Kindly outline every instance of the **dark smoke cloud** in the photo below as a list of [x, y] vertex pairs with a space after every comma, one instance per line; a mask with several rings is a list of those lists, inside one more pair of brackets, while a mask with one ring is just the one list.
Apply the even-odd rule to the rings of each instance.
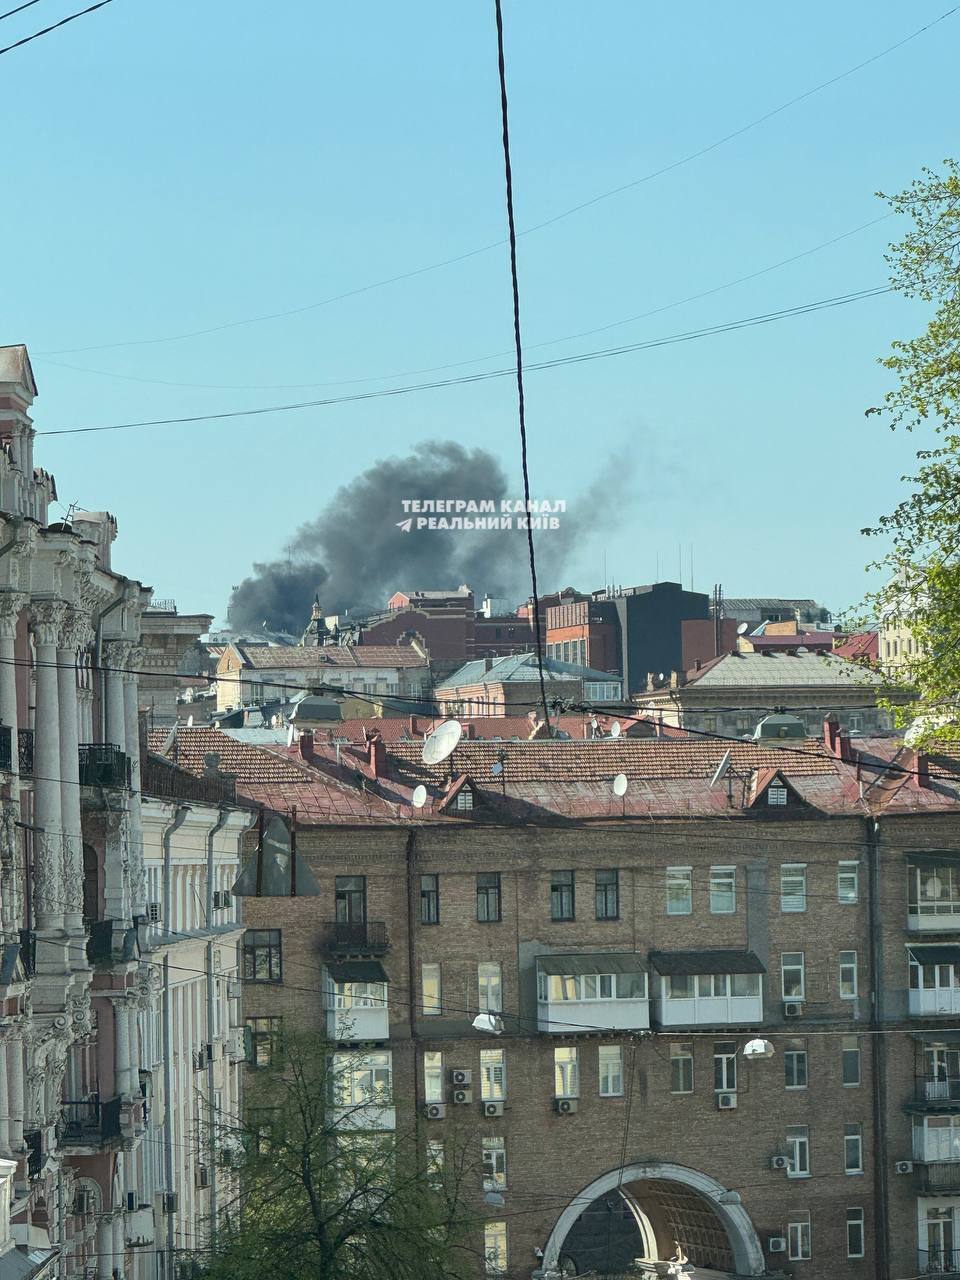
[[[425, 442], [405, 456], [385, 458], [339, 489], [316, 519], [300, 527], [292, 537], [283, 560], [254, 564], [252, 573], [234, 589], [229, 606], [229, 622], [237, 630], [284, 630], [296, 634], [304, 629], [314, 594], [318, 592], [325, 613], [384, 609], [388, 597], [398, 589], [452, 589], [465, 581], [479, 597], [485, 592], [518, 603], [530, 594], [525, 530], [416, 530], [403, 534], [396, 524], [405, 517], [402, 499], [485, 499], [520, 498], [519, 486], [509, 481], [499, 461], [485, 449], [468, 449], [455, 442]], [[567, 498], [568, 511], [560, 517], [560, 528], [536, 535], [539, 586], [543, 592], [557, 590], [566, 555], [583, 537], [607, 524], [628, 481], [623, 466], [613, 467], [577, 499], [569, 493], [534, 492], [534, 498]]]

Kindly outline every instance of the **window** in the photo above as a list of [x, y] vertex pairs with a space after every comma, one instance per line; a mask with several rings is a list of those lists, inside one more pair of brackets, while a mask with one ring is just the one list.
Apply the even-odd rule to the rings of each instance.
[[555, 1096], [559, 1098], [575, 1098], [579, 1096], [578, 1048], [574, 1046], [564, 1046], [554, 1048]]
[[623, 1094], [623, 1074], [622, 1051], [621, 1046], [605, 1046], [601, 1045], [598, 1049], [598, 1069], [599, 1091], [600, 1096], [619, 1096]]
[[389, 1050], [360, 1056], [339, 1054], [333, 1056], [333, 1094], [335, 1103], [342, 1106], [390, 1105], [392, 1098], [392, 1056]]
[[846, 1208], [846, 1226], [847, 1254], [848, 1258], [861, 1258], [865, 1256], [864, 1210], [860, 1208]]
[[501, 1101], [505, 1099], [505, 1053], [503, 1049], [482, 1049], [480, 1053], [481, 1075], [481, 1097], [483, 1101]]
[[844, 999], [851, 999], [856, 998], [858, 985], [857, 960], [857, 951], [840, 951], [839, 956], [840, 997]]
[[691, 1042], [676, 1042], [671, 1044], [670, 1053], [670, 1082], [671, 1092], [677, 1094], [693, 1093], [693, 1046]]
[[437, 963], [423, 963], [421, 970], [422, 1010], [424, 1016], [436, 1016], [442, 1014], [441, 964]]
[[856, 904], [859, 899], [859, 863], [855, 861], [841, 861], [838, 865], [837, 881], [838, 895], [838, 902], [842, 904]]
[[729, 996], [729, 974], [703, 974], [697, 976], [697, 993], [700, 998], [725, 997]]
[[811, 1256], [811, 1239], [809, 1211], [790, 1211], [787, 1227], [788, 1256], [789, 1260], [809, 1260]]
[[420, 902], [421, 908], [421, 923], [427, 925], [438, 924], [440, 920], [439, 895], [439, 876], [435, 874], [426, 874], [421, 876]]
[[370, 1008], [385, 1008], [387, 1004], [387, 984], [383, 982], [355, 982], [339, 982], [334, 984], [335, 1007], [339, 1009]]
[[364, 876], [337, 876], [335, 882], [335, 909], [336, 921], [340, 923], [364, 923], [366, 919], [366, 882]]
[[505, 1221], [487, 1221], [484, 1225], [484, 1254], [486, 1275], [501, 1275], [507, 1272], [507, 1227]]
[[694, 976], [685, 974], [676, 974], [668, 976], [666, 984], [667, 999], [688, 999], [694, 997]]
[[960, 913], [960, 867], [945, 860], [941, 866], [910, 865], [908, 869], [909, 881], [909, 913], [915, 915], [954, 915]]
[[427, 1179], [433, 1190], [441, 1190], [443, 1183], [444, 1157], [444, 1140], [427, 1140], [425, 1146], [426, 1168]]
[[261, 930], [247, 929], [244, 934], [243, 943], [243, 979], [250, 982], [282, 982], [282, 954], [281, 929]]
[[844, 1125], [844, 1169], [847, 1174], [863, 1173], [862, 1130], [862, 1126], [858, 1123]]
[[735, 1092], [737, 1088], [737, 1042], [725, 1042], [714, 1043], [714, 1092]]
[[805, 1089], [808, 1084], [808, 1062], [806, 1041], [802, 1039], [791, 1039], [786, 1042], [784, 1053], [785, 1086], [789, 1089]]
[[250, 1033], [251, 1045], [250, 1065], [259, 1068], [266, 1068], [275, 1065], [278, 1059], [282, 1029], [282, 1017], [250, 1017], [245, 1020]]
[[797, 913], [806, 911], [806, 866], [802, 864], [784, 864], [781, 868], [781, 911], [785, 913]]
[[734, 867], [711, 867], [710, 872], [709, 893], [710, 913], [715, 914], [728, 914], [736, 911], [736, 897], [735, 884], [736, 872]]
[[844, 1036], [842, 1040], [842, 1085], [847, 1086], [859, 1086], [861, 1082], [860, 1050], [858, 1036]]
[[472, 789], [468, 786], [464, 785], [455, 797], [455, 810], [461, 812], [468, 812], [473, 810], [473, 803], [474, 799]]
[[478, 966], [478, 1008], [480, 1012], [499, 1013], [503, 1012], [501, 966], [499, 962], [481, 962]]
[[427, 1103], [442, 1102], [444, 1094], [443, 1065], [443, 1054], [438, 1051], [425, 1051], [423, 1057], [424, 1085], [424, 1099]]
[[551, 919], [555, 921], [570, 921], [574, 920], [575, 890], [575, 879], [573, 870], [553, 871], [551, 878]]
[[692, 909], [692, 867], [668, 867], [666, 872], [667, 880], [667, 915], [691, 914]]
[[597, 920], [615, 920], [619, 918], [619, 873], [617, 869], [598, 869], [595, 874], [596, 916]]
[[501, 1137], [493, 1137], [483, 1136], [481, 1140], [482, 1148], [482, 1162], [483, 1190], [488, 1191], [502, 1191], [507, 1187], [506, 1166], [505, 1139]]
[[803, 1000], [805, 996], [804, 952], [785, 952], [781, 954], [782, 992], [784, 1000]]
[[482, 922], [499, 922], [501, 918], [501, 880], [500, 873], [478, 873], [476, 880], [477, 904], [477, 921]]
[[767, 802], [769, 806], [786, 806], [787, 802], [787, 789], [784, 785], [774, 784], [767, 788]]
[[542, 1002], [584, 1001], [626, 999], [645, 999], [647, 995], [647, 974], [637, 971], [615, 974], [546, 974], [541, 971], [538, 976], [538, 999]]
[[795, 1126], [786, 1128], [786, 1137], [787, 1151], [790, 1161], [787, 1176], [797, 1178], [810, 1176], [809, 1132], [807, 1126]]

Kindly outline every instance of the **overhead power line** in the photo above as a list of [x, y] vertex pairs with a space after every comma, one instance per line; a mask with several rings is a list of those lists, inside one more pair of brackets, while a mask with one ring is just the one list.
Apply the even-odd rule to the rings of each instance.
[[40, 2], [40, 0], [26, 0], [26, 2], [0, 15], [0, 22], [31, 7], [35, 4]]
[[[580, 202], [518, 232], [519, 237], [533, 234], [607, 200], [652, 181], [689, 164], [759, 127], [774, 117], [873, 64], [908, 44], [958, 12], [959, 5], [951, 8], [894, 43], [832, 77], [817, 84], [760, 115], [736, 129], [659, 168]], [[286, 318], [322, 308], [347, 299], [439, 270], [502, 247], [507, 241], [499, 239], [462, 253], [341, 292], [305, 305], [243, 318], [201, 328], [162, 336], [39, 351], [38, 355], [74, 354], [83, 352], [159, 344], [185, 340], [248, 325]]]
[[[68, 16], [55, 23], [28, 36], [22, 38], [0, 49], [0, 55], [8, 53], [58, 29], [109, 4], [113, 0], [98, 0], [98, 2]], [[4, 15], [5, 17], [20, 11], [16, 9]], [[21, 9], [29, 6], [23, 5]]]
[[[257, 407], [249, 409], [204, 413], [172, 418], [80, 427], [50, 429], [37, 432], [39, 436], [69, 435], [188, 424], [249, 417], [386, 398], [515, 376], [515, 365], [494, 370], [451, 378], [300, 402]], [[667, 346], [746, 328], [764, 325], [795, 316], [808, 314], [891, 293], [891, 286], [879, 286], [751, 317], [667, 336], [609, 348], [563, 356], [526, 365], [527, 371], [550, 369]]]

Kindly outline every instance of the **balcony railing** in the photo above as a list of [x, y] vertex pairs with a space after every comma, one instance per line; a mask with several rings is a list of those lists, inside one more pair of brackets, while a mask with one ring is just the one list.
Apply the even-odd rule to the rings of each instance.
[[37, 1130], [24, 1134], [24, 1141], [28, 1151], [27, 1168], [29, 1178], [34, 1179], [40, 1176], [43, 1166], [43, 1147], [41, 1131]]
[[20, 958], [26, 976], [31, 977], [36, 973], [36, 952], [37, 940], [35, 931], [21, 928], [19, 935], [20, 939]]
[[82, 1100], [64, 1102], [60, 1133], [60, 1143], [65, 1147], [83, 1147], [96, 1148], [121, 1137], [121, 1101], [118, 1097], [102, 1103], [97, 1097]]
[[116, 744], [107, 743], [81, 744], [79, 748], [79, 763], [80, 783], [84, 786], [111, 788], [116, 789], [129, 788], [131, 784], [131, 760]]
[[10, 771], [12, 764], [12, 740], [13, 732], [10, 726], [0, 725], [0, 771]]
[[919, 1273], [924, 1276], [937, 1277], [952, 1277], [960, 1274], [960, 1249], [945, 1249], [943, 1250], [922, 1250], [919, 1254]]
[[936, 1161], [920, 1164], [920, 1186], [921, 1192], [935, 1194], [939, 1193], [952, 1194], [960, 1193], [960, 1160], [955, 1161]]
[[356, 922], [337, 922], [327, 922], [324, 929], [323, 946], [329, 953], [340, 955], [354, 955], [375, 956], [384, 954], [389, 948], [388, 936], [385, 922], [378, 921]]
[[19, 772], [21, 776], [32, 776], [34, 768], [34, 731], [29, 729], [19, 728], [18, 734]]
[[955, 1104], [960, 1105], [960, 1077], [956, 1076], [941, 1077], [932, 1075], [917, 1078], [915, 1085], [915, 1102], [920, 1103], [928, 1103], [933, 1106]]

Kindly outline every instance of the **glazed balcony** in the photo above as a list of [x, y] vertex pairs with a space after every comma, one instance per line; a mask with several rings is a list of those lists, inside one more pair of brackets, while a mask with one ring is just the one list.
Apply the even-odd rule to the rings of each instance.
[[131, 785], [131, 759], [115, 745], [110, 743], [80, 744], [79, 751], [79, 779], [81, 786], [111, 789], [128, 789]]

